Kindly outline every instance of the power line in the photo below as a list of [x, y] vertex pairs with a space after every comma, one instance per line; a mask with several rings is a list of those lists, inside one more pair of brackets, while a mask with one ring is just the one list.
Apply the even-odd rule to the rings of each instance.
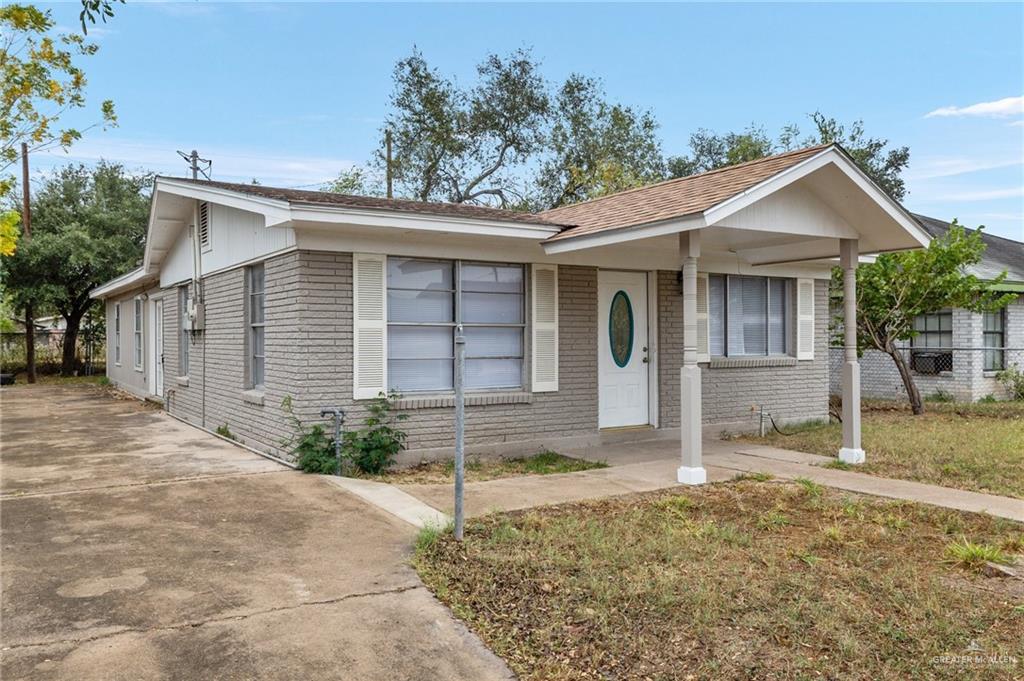
[[178, 150], [176, 153], [189, 163], [193, 179], [198, 179], [198, 174], [201, 172], [205, 179], [210, 180], [210, 172], [212, 172], [212, 160], [200, 158], [196, 150], [192, 150], [190, 154]]

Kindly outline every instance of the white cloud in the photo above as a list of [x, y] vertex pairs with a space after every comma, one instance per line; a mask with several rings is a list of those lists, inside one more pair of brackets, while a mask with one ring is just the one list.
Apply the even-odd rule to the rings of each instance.
[[954, 158], [933, 157], [924, 159], [921, 163], [913, 162], [906, 175], [906, 180], [920, 180], [960, 175], [983, 171], [1024, 165], [1024, 159], [1018, 158], [987, 159]]
[[1020, 120], [1014, 121], [1008, 124], [1011, 126], [1016, 127], [1020, 127], [1024, 126], [1024, 119]]
[[1024, 96], [1011, 97], [989, 102], [982, 102], [962, 107], [954, 106], [941, 107], [926, 114], [924, 118], [939, 117], [979, 117], [1000, 118], [1024, 114]]
[[950, 193], [935, 197], [943, 200], [956, 202], [985, 201], [1012, 198], [1024, 197], [1024, 186], [982, 190], [965, 191], [957, 193]]
[[[222, 147], [197, 143], [195, 147], [202, 157], [213, 160], [211, 179], [226, 181], [249, 181], [254, 178], [268, 185], [284, 186], [315, 185], [336, 177], [340, 171], [357, 165], [352, 160], [325, 156], [282, 155], [269, 150]], [[142, 169], [173, 176], [186, 176], [187, 164], [177, 155], [176, 150], [189, 151], [194, 147], [160, 140], [141, 140], [98, 138], [91, 138], [75, 144], [67, 154], [58, 149], [35, 154], [37, 167], [62, 165], [69, 162], [94, 163], [102, 159], [120, 163], [131, 169]]]

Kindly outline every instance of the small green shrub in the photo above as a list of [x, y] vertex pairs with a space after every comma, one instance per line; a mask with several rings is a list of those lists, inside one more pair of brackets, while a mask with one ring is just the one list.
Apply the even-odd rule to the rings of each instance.
[[997, 380], [1004, 385], [1010, 390], [1014, 400], [1024, 400], [1024, 372], [1015, 364], [1014, 364], [1001, 371], [996, 376]]
[[98, 385], [106, 387], [112, 386], [113, 383], [108, 376], [104, 375], [98, 379]]
[[308, 427], [295, 415], [291, 396], [286, 396], [282, 401], [282, 409], [292, 426], [293, 433], [291, 437], [281, 442], [282, 447], [296, 455], [298, 467], [305, 472], [323, 474], [340, 474], [339, 465], [334, 449], [334, 443], [333, 438], [329, 437], [323, 426], [319, 424]]
[[405, 448], [407, 434], [397, 427], [399, 422], [408, 418], [407, 414], [394, 412], [394, 404], [401, 397], [397, 392], [382, 393], [367, 406], [369, 413], [362, 429], [345, 433], [343, 437], [344, 456], [362, 472], [369, 474], [379, 474], [393, 464], [396, 455]]
[[925, 397], [925, 401], [940, 403], [950, 403], [954, 401], [953, 396], [949, 393], [940, 389]]
[[979, 399], [978, 402], [985, 404], [998, 402], [994, 395], [990, 393]]
[[233, 440], [237, 440], [234, 434], [230, 431], [229, 426], [226, 422], [223, 425], [219, 426], [214, 430], [216, 434], [227, 439]]

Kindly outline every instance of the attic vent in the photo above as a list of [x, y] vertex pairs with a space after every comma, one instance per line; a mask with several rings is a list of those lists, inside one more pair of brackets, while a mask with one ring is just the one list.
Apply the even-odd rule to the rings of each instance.
[[200, 244], [203, 250], [209, 250], [211, 246], [210, 241], [209, 218], [209, 204], [206, 202], [200, 202], [199, 207], [199, 228], [198, 228]]

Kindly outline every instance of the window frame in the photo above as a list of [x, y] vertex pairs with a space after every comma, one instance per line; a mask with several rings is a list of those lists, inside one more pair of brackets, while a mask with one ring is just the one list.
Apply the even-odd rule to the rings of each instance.
[[[708, 357], [713, 358], [730, 358], [735, 359], [792, 357], [794, 353], [794, 330], [796, 307], [793, 297], [795, 284], [793, 278], [719, 273], [708, 273]], [[765, 291], [765, 353], [731, 353], [729, 346], [729, 307], [730, 281], [737, 278], [744, 279], [758, 279], [764, 281]], [[723, 287], [722, 316], [721, 322], [724, 355], [711, 353], [711, 327], [714, 322], [710, 297], [713, 278], [721, 278], [724, 283]], [[782, 282], [784, 286], [782, 320], [783, 342], [783, 352], [771, 352], [771, 308], [772, 302], [771, 285], [773, 281]]]
[[[910, 363], [912, 371], [928, 375], [934, 375], [952, 372], [954, 360], [953, 355], [953, 309], [943, 309], [937, 311], [918, 315], [914, 320], [915, 334], [910, 341]], [[948, 358], [944, 360], [940, 359], [936, 360], [936, 366], [948, 366], [948, 369], [918, 369], [917, 356], [923, 353], [929, 353]], [[940, 343], [944, 334], [949, 336], [949, 345], [921, 345], [920, 339], [924, 337], [929, 339], [938, 335]], [[919, 317], [926, 320], [924, 324], [927, 328], [927, 319], [934, 318], [938, 327], [936, 330], [917, 330]], [[942, 330], [942, 320], [945, 316], [949, 318], [949, 330]]]
[[122, 324], [121, 309], [121, 302], [119, 301], [114, 303], [114, 362], [115, 366], [121, 366], [121, 328]]
[[188, 307], [189, 293], [189, 289], [188, 285], [183, 285], [178, 287], [178, 318], [179, 322], [178, 343], [178, 364], [179, 376], [186, 377], [189, 375], [190, 349], [191, 333], [189, 329]]
[[[263, 261], [246, 267], [246, 320], [247, 346], [247, 384], [250, 389], [257, 390], [264, 390], [266, 381], [266, 331], [266, 272]], [[256, 354], [256, 344], [257, 329], [261, 329], [263, 336], [263, 354]], [[254, 276], [256, 272], [261, 272], [262, 288], [257, 292], [254, 285]], [[259, 303], [262, 321], [254, 321], [254, 314], [256, 310], [256, 296], [260, 298]], [[259, 368], [259, 372], [261, 380], [257, 381], [257, 364]]]
[[[1005, 307], [995, 311], [982, 313], [982, 366], [983, 372], [997, 372], [1005, 369], [1006, 312]], [[986, 317], [995, 317], [998, 321], [999, 329], [994, 331], [987, 330], [985, 325]], [[988, 341], [991, 336], [998, 336], [998, 345], [989, 345]], [[989, 363], [989, 357], [997, 357], [998, 361], [993, 362], [990, 368]]]
[[144, 313], [144, 302], [141, 296], [137, 296], [133, 299], [134, 303], [133, 312], [133, 366], [136, 371], [144, 371], [144, 321], [143, 317]]
[[[389, 255], [385, 264], [386, 271], [392, 258], [396, 259], [446, 264], [451, 267], [452, 289], [413, 289], [391, 286], [385, 281], [385, 297], [392, 291], [417, 291], [446, 292], [452, 296], [452, 322], [409, 322], [391, 321], [390, 305], [385, 323], [389, 331], [393, 327], [431, 327], [452, 329], [452, 357], [420, 358], [437, 361], [449, 359], [452, 363], [452, 375], [454, 384], [455, 359], [454, 334], [460, 325], [463, 329], [480, 328], [505, 328], [520, 329], [520, 355], [486, 356], [473, 356], [466, 352], [465, 357], [466, 362], [475, 359], [520, 360], [520, 366], [518, 386], [466, 387], [466, 392], [512, 392], [526, 390], [527, 360], [528, 299], [527, 265], [523, 263], [492, 261], [473, 259], [447, 259], [443, 258]], [[520, 322], [514, 323], [490, 322], [462, 322], [463, 300], [462, 268], [468, 265], [514, 267], [520, 270], [521, 289], [518, 294], [505, 295], [520, 295]], [[453, 388], [428, 388], [420, 390], [400, 389], [405, 394], [424, 395], [437, 394], [446, 395], [455, 394]], [[389, 341], [385, 360], [389, 364], [392, 360]]]

